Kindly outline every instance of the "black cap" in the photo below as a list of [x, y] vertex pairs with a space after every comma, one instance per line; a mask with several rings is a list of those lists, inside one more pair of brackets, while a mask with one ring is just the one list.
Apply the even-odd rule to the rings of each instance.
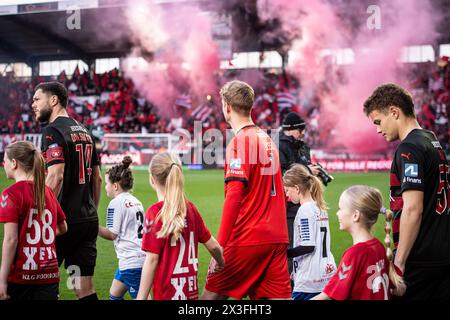
[[306, 124], [304, 120], [295, 112], [290, 112], [285, 118], [282, 125], [283, 130], [297, 130], [295, 129], [303, 130], [306, 126]]

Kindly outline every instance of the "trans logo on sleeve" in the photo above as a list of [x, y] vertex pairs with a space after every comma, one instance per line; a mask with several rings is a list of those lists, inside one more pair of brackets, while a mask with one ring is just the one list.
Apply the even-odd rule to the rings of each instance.
[[418, 164], [405, 163], [405, 167], [404, 174], [406, 177], [418, 177]]
[[232, 158], [230, 161], [230, 169], [234, 169], [236, 170], [241, 169], [241, 159], [239, 158]]

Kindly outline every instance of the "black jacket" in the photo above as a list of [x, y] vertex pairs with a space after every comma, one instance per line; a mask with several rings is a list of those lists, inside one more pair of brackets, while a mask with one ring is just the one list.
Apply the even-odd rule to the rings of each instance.
[[283, 174], [288, 170], [291, 165], [295, 163], [302, 164], [308, 166], [311, 162], [310, 149], [308, 145], [306, 145], [304, 141], [297, 140], [290, 136], [286, 136], [282, 130], [280, 130], [279, 135], [278, 144], [279, 142], [279, 152], [281, 169]]

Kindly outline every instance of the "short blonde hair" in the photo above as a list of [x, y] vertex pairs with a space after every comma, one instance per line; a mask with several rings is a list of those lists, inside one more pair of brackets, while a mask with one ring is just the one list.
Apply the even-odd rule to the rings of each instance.
[[221, 88], [220, 93], [222, 100], [230, 106], [236, 112], [246, 116], [250, 115], [251, 110], [254, 102], [255, 94], [253, 88], [248, 84], [242, 81], [234, 80], [229, 82], [228, 82]]

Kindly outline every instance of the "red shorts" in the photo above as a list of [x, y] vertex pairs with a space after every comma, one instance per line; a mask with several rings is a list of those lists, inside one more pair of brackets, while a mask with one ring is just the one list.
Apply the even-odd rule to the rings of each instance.
[[206, 281], [205, 287], [208, 291], [236, 299], [240, 299], [249, 296], [251, 300], [272, 298], [283, 299], [291, 299], [292, 294], [290, 280], [287, 263], [287, 244], [270, 244], [266, 245], [237, 247], [224, 247], [225, 268], [222, 272], [213, 274], [208, 274]]

